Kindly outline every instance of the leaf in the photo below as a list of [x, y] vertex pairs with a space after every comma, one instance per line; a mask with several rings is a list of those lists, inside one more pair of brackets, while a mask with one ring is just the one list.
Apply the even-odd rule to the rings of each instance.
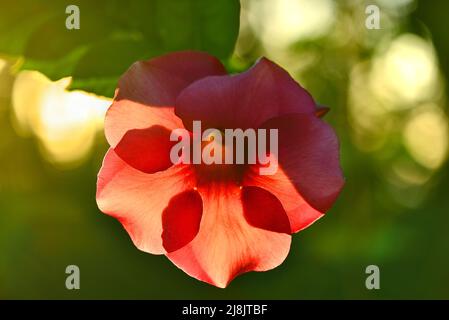
[[[158, 0], [131, 0], [127, 1], [111, 0], [79, 0], [75, 1], [61, 0], [48, 0], [44, 4], [29, 0], [17, 0], [21, 6], [10, 5], [0, 8], [0, 53], [23, 56], [25, 60], [23, 68], [41, 71], [51, 78], [56, 79], [69, 75], [73, 76], [73, 87], [111, 96], [119, 76], [136, 60], [146, 59], [172, 51], [185, 50], [199, 50], [206, 51], [222, 59], [227, 59], [232, 53], [239, 29], [239, 0], [178, 0], [174, 1]], [[64, 9], [69, 5], [78, 5], [80, 12], [80, 30], [66, 30], [65, 23], [67, 16]]]
[[93, 77], [85, 79], [79, 78], [74, 78], [70, 86], [70, 90], [87, 90], [92, 93], [103, 96], [108, 97], [113, 97], [118, 80], [116, 76], [110, 77], [101, 77], [99, 78]]
[[[89, 91], [100, 95], [112, 97], [116, 87], [118, 79], [129, 67], [134, 62], [138, 60], [147, 59], [149, 54], [148, 49], [143, 39], [134, 39], [113, 39], [103, 41], [91, 47], [89, 51], [79, 60], [72, 73], [74, 80], [71, 87], [73, 89], [88, 89]], [[109, 54], [112, 52], [120, 52], [120, 55]]]
[[78, 30], [68, 30], [65, 26], [65, 16], [57, 15], [42, 23], [39, 27], [34, 30], [29, 39], [23, 53], [25, 57], [36, 59], [45, 60], [59, 59], [64, 57], [67, 53], [72, 51], [81, 46], [88, 46], [109, 36], [110, 32], [106, 24], [92, 21], [93, 17], [90, 15], [84, 15], [82, 18], [82, 27]]
[[46, 5], [28, 0], [19, 0], [15, 1], [2, 1], [0, 9], [0, 54], [15, 56], [22, 54], [29, 38], [34, 30], [51, 17], [54, 13]]
[[64, 77], [71, 76], [76, 65], [80, 59], [86, 51], [86, 47], [79, 47], [68, 54], [62, 58], [58, 59], [50, 60], [38, 60], [30, 58], [24, 60], [22, 64], [19, 68], [19, 70], [38, 70], [43, 73], [49, 78], [54, 81], [60, 79]]
[[150, 15], [155, 19], [150, 19], [147, 24], [143, 26], [142, 30], [148, 40], [154, 44], [164, 52], [191, 49], [206, 51], [220, 58], [227, 58], [232, 53], [239, 29], [239, 2], [234, 0], [217, 0], [213, 1], [203, 0], [182, 0], [174, 1], [156, 0], [151, 7], [153, 11]]

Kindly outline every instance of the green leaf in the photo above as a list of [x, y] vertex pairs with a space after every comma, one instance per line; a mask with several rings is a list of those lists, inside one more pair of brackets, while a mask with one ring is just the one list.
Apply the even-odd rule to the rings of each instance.
[[[116, 87], [118, 79], [129, 67], [134, 61], [147, 59], [149, 54], [148, 47], [143, 39], [131, 39], [112, 39], [103, 41], [91, 47], [89, 51], [79, 60], [72, 73], [74, 79], [71, 88], [81, 89], [85, 89], [97, 94], [112, 97]], [[120, 52], [120, 55], [110, 54], [112, 52]]]
[[189, 49], [206, 51], [222, 59], [228, 58], [233, 51], [239, 28], [239, 2], [236, 0], [181, 0], [175, 1], [155, 0], [147, 9], [152, 11], [143, 12], [141, 15], [146, 15], [148, 20], [147, 24], [142, 25], [141, 29], [145, 36], [153, 47], [159, 48], [161, 52], [166, 52]]
[[86, 51], [86, 47], [79, 47], [60, 59], [48, 60], [38, 60], [30, 58], [24, 60], [22, 64], [20, 65], [19, 70], [38, 70], [43, 73], [49, 78], [54, 81], [68, 76], [72, 76], [75, 66]]
[[23, 54], [26, 45], [30, 37], [34, 30], [51, 17], [55, 13], [47, 5], [29, 0], [19, 0], [15, 1], [3, 1], [0, 5], [0, 53], [4, 55], [18, 56]]
[[117, 85], [117, 79], [116, 75], [111, 77], [92, 77], [84, 79], [82, 78], [73, 78], [70, 88], [72, 90], [87, 90], [92, 93], [103, 96], [108, 97], [113, 97], [114, 95], [115, 89]]
[[[79, 0], [75, 1], [61, 0], [48, 0], [44, 4], [29, 0], [20, 0], [20, 9], [15, 5], [0, 8], [0, 53], [24, 56], [25, 62], [22, 68], [33, 68], [44, 73], [52, 79], [57, 79], [69, 75], [73, 75], [73, 87], [112, 96], [119, 76], [136, 60], [146, 59], [169, 52], [183, 50], [203, 50], [224, 60], [230, 57], [238, 34], [240, 10], [239, 0], [172, 0], [132, 0], [128, 1], [110, 0]], [[80, 30], [66, 30], [65, 21], [68, 16], [65, 12], [66, 5], [78, 5], [80, 12]]]
[[78, 30], [68, 30], [65, 26], [65, 22], [66, 16], [57, 15], [47, 20], [34, 30], [29, 39], [23, 53], [24, 56], [35, 59], [46, 60], [59, 59], [81, 46], [86, 46], [94, 44], [108, 36], [111, 32], [106, 24], [92, 21], [93, 17], [87, 14], [82, 16], [82, 27]]

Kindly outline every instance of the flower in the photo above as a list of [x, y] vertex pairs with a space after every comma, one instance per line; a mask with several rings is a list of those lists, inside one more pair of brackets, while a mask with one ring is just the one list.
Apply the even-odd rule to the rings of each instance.
[[[331, 127], [318, 117], [324, 113], [305, 90], [292, 79], [287, 72], [266, 58], [261, 58], [252, 68], [238, 75], [228, 75], [223, 66], [217, 59], [205, 53], [188, 51], [172, 53], [143, 62], [136, 62], [120, 79], [114, 100], [106, 115], [105, 134], [110, 146], [98, 176], [97, 191], [97, 202], [101, 211], [120, 220], [138, 249], [154, 254], [164, 254], [177, 266], [191, 276], [219, 287], [225, 287], [236, 276], [245, 272], [270, 270], [281, 264], [289, 252], [292, 234], [305, 228], [324, 215], [336, 199], [344, 183], [339, 163], [339, 149], [338, 140]], [[204, 128], [262, 128], [278, 130], [278, 169], [274, 175], [259, 175], [260, 164], [230, 165], [171, 163], [169, 153], [175, 142], [170, 140], [171, 131], [182, 128], [192, 131], [192, 122], [200, 120]]]

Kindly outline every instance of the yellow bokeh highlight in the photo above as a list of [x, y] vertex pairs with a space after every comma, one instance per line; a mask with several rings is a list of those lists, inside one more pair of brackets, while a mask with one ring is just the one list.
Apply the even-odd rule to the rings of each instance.
[[96, 133], [103, 128], [104, 115], [111, 102], [111, 99], [80, 91], [71, 91], [67, 90], [71, 82], [71, 78], [64, 78], [58, 81], [51, 81], [42, 74], [36, 71], [22, 71], [17, 75], [12, 92], [12, 102], [16, 127], [21, 134], [33, 134], [38, 138], [44, 155], [52, 162], [60, 164], [75, 163], [83, 159], [92, 148]]
[[392, 109], [400, 109], [412, 106], [413, 104], [429, 100], [435, 96], [439, 87], [439, 79], [437, 62], [433, 46], [427, 41], [415, 35], [409, 34], [404, 34], [393, 40], [385, 51], [374, 58], [370, 81], [371, 88], [380, 98], [386, 102], [385, 106]]
[[266, 47], [276, 47], [280, 48], [287, 47], [297, 41], [316, 38], [325, 35], [333, 25], [335, 21], [334, 3], [330, 0], [245, 0], [248, 7], [248, 22]]
[[405, 127], [403, 134], [404, 144], [409, 152], [418, 163], [429, 169], [436, 169], [443, 163], [447, 156], [448, 148], [448, 138], [449, 134], [448, 119], [441, 109], [434, 105], [430, 105], [421, 108], [412, 114]]

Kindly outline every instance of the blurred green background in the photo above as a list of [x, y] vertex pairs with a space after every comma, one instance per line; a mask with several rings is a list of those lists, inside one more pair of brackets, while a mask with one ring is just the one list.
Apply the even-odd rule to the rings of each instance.
[[[51, 298], [74, 299], [88, 298], [209, 299], [292, 299], [315, 298], [375, 299], [382, 298], [449, 298], [449, 241], [448, 106], [449, 46], [447, 14], [449, 5], [448, 1], [382, 0], [373, 1], [289, 0], [248, 0], [110, 1], [0, 0], [0, 299], [19, 298]], [[164, 257], [146, 254], [136, 249], [118, 221], [100, 213], [95, 204], [96, 175], [107, 147], [102, 131], [104, 113], [113, 94], [117, 79], [133, 61], [183, 49], [205, 50], [219, 57], [231, 72], [241, 72], [263, 55], [280, 64], [313, 95], [319, 103], [330, 107], [331, 111], [325, 118], [336, 130], [340, 139], [342, 164], [347, 181], [341, 196], [325, 217], [306, 230], [294, 236], [289, 256], [281, 266], [269, 272], [246, 274], [237, 278], [224, 291], [200, 282], [186, 275]], [[81, 290], [65, 289], [65, 267], [72, 263], [81, 268]], [[80, 7], [81, 30], [67, 30], [65, 9], [71, 3]], [[367, 290], [365, 268], [372, 264], [380, 266], [380, 290]], [[366, 29], [366, 6], [376, 4], [380, 10], [380, 29]]]

